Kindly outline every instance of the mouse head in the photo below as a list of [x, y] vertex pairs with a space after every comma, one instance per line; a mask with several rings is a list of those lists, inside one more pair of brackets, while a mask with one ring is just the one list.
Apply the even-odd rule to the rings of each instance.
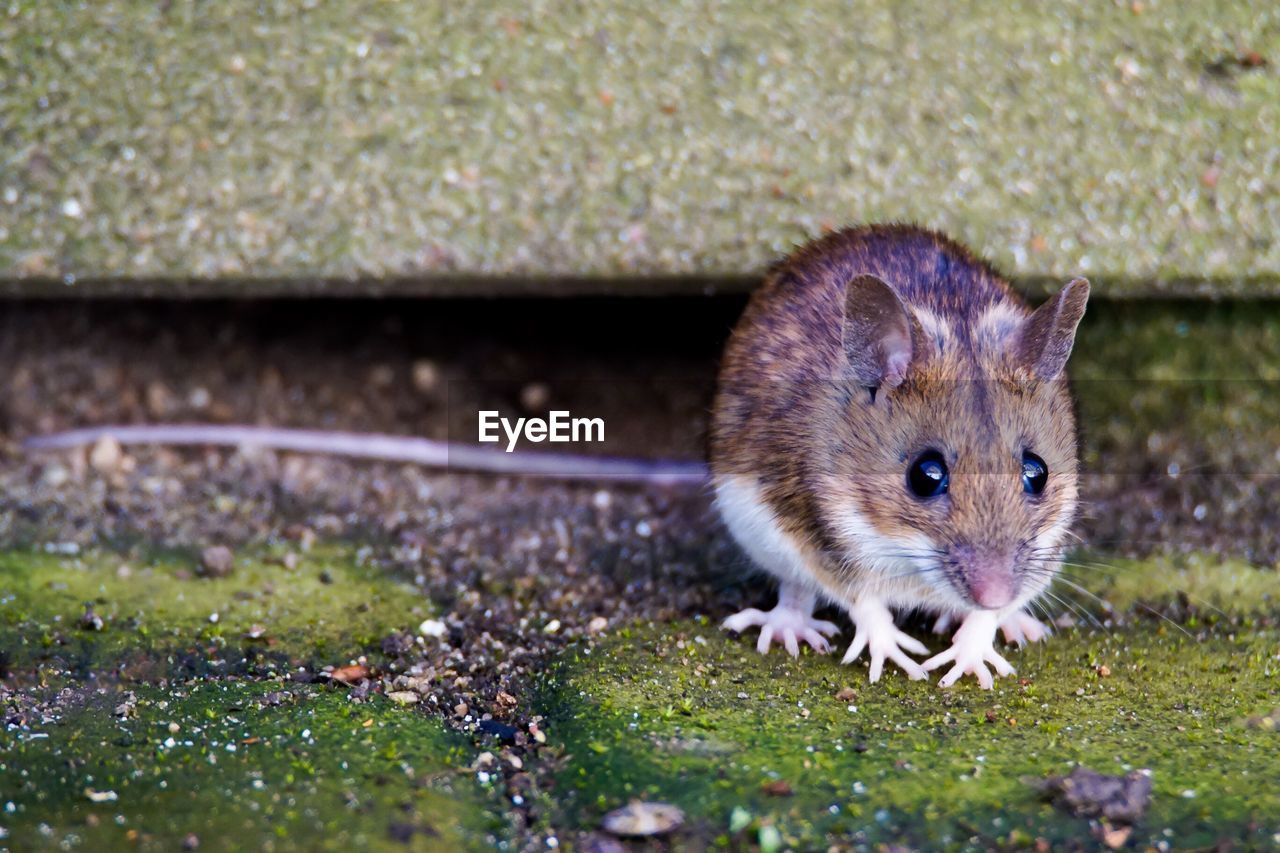
[[1089, 294], [1089, 283], [1078, 278], [1030, 314], [1010, 299], [998, 299], [970, 313], [940, 315], [906, 305], [889, 285], [874, 276], [858, 276], [848, 286], [843, 335], [848, 374], [840, 417], [834, 423], [823, 511], [849, 559], [878, 574], [891, 596], [896, 582], [943, 608], [1007, 610], [1020, 606], [1044, 590], [1060, 566], [1065, 539], [1077, 507], [1078, 481], [1075, 420], [1064, 371]]

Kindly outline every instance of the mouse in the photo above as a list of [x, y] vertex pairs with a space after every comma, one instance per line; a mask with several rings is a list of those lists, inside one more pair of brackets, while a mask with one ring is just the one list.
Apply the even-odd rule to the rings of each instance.
[[[772, 609], [746, 608], [723, 621], [733, 633], [759, 627], [757, 650], [766, 654], [775, 643], [795, 657], [804, 645], [826, 655], [840, 628], [814, 613], [828, 604], [846, 612], [855, 631], [842, 663], [867, 658], [870, 683], [878, 682], [888, 661], [914, 680], [945, 667], [944, 688], [971, 674], [984, 689], [1016, 671], [996, 647], [999, 632], [1014, 646], [1043, 640], [1049, 630], [1030, 610], [1060, 570], [1080, 499], [1076, 414], [1065, 371], [1089, 295], [1089, 281], [1076, 277], [1033, 310], [991, 265], [942, 233], [910, 225], [889, 224], [845, 228], [817, 238], [775, 265], [752, 296], [725, 345], [713, 408], [709, 447], [711, 485], [720, 517], [753, 566], [777, 582], [777, 601]], [[912, 611], [936, 615], [939, 633], [957, 625], [948, 648], [930, 657], [927, 646], [897, 626], [897, 618]]]

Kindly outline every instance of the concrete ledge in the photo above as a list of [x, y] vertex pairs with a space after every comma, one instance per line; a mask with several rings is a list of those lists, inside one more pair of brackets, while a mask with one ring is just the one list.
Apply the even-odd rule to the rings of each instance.
[[992, 5], [913, 3], [812, 1], [781, 12], [688, 1], [642, 10], [616, 0], [502, 9], [501, 4], [323, 3], [314, 0], [58, 4], [20, 0], [0, 14], [0, 275], [19, 294], [73, 293], [88, 278], [97, 290], [158, 293], [353, 290], [496, 293], [555, 281], [594, 291], [648, 292], [653, 275], [678, 288], [745, 287], [769, 260], [808, 236], [853, 220], [914, 220], [950, 231], [1032, 285], [1081, 273], [1095, 277], [1105, 295], [1280, 293], [1280, 11], [1237, 0], [1205, 9], [1177, 3], [1013, 4], [992, 20]]

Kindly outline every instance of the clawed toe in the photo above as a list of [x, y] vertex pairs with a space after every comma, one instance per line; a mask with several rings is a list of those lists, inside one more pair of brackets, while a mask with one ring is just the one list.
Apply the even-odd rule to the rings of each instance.
[[1042, 640], [1049, 634], [1049, 628], [1044, 623], [1024, 612], [1018, 612], [1006, 619], [1000, 626], [1006, 642], [1019, 647]]
[[791, 657], [799, 657], [802, 642], [821, 654], [828, 654], [831, 648], [826, 635], [836, 635], [840, 630], [834, 623], [814, 618], [796, 609], [780, 605], [769, 611], [748, 608], [725, 619], [721, 624], [725, 629], [738, 633], [758, 625], [761, 630], [755, 647], [759, 653], [765, 654], [774, 643], [780, 644]]
[[984, 689], [991, 689], [994, 685], [994, 679], [988, 665], [1000, 676], [1015, 675], [1015, 670], [994, 648], [995, 617], [991, 614], [979, 612], [969, 615], [955, 636], [953, 644], [950, 648], [928, 659], [922, 666], [928, 672], [950, 663], [954, 665], [938, 682], [941, 687], [950, 687], [966, 674], [972, 673]]
[[928, 649], [917, 640], [896, 627], [893, 622], [892, 615], [884, 605], [876, 602], [862, 602], [850, 609], [856, 625], [855, 638], [841, 661], [846, 664], [853, 663], [866, 649], [869, 660], [869, 682], [874, 683], [880, 680], [886, 659], [891, 661], [901, 668], [913, 681], [928, 677], [920, 666], [905, 653], [926, 654]]

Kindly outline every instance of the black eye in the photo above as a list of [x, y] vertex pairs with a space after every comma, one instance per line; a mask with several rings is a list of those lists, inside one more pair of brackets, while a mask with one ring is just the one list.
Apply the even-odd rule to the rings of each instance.
[[908, 471], [908, 485], [913, 494], [922, 498], [932, 498], [947, 493], [949, 484], [949, 473], [943, 456], [938, 450], [927, 450], [914, 461]]
[[1039, 495], [1044, 491], [1048, 478], [1048, 469], [1046, 463], [1035, 454], [1025, 450], [1022, 459], [1022, 480], [1025, 492], [1034, 495]]

